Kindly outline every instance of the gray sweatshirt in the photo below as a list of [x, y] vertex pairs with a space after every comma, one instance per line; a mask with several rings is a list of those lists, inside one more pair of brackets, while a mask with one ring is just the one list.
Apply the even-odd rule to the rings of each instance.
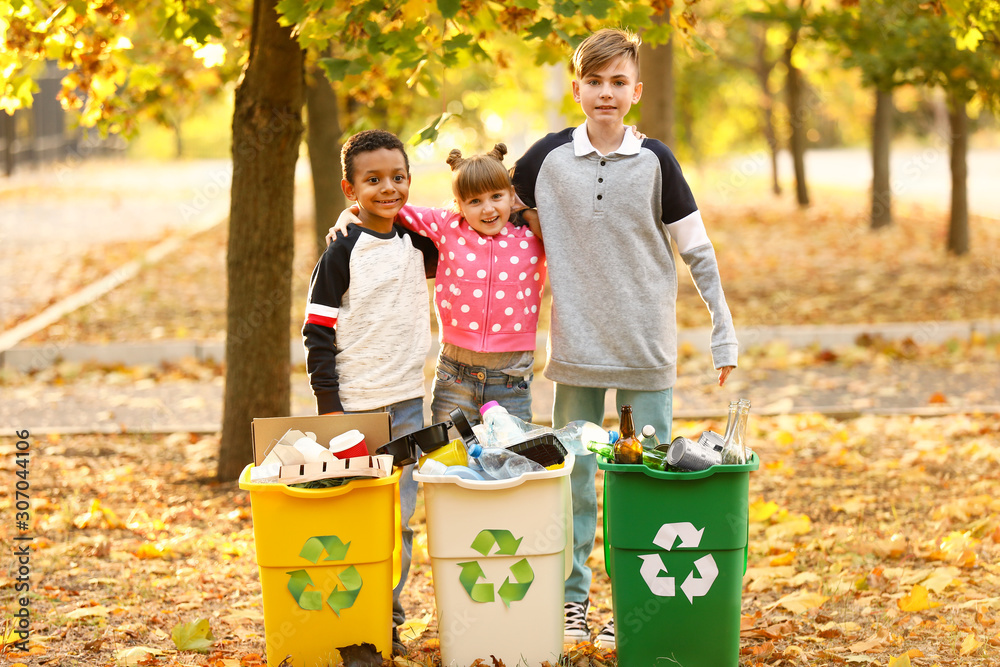
[[604, 157], [590, 144], [585, 124], [543, 137], [516, 164], [511, 173], [517, 194], [527, 205], [538, 209], [552, 292], [552, 315], [549, 336], [549, 357], [544, 373], [551, 380], [569, 385], [657, 391], [672, 387], [676, 380], [677, 337], [676, 332], [677, 273], [671, 241], [675, 244], [711, 314], [713, 328], [711, 346], [715, 368], [737, 365], [738, 342], [721, 284], [716, 257], [693, 196], [670, 149], [655, 139], [638, 140], [628, 131], [620, 148]]

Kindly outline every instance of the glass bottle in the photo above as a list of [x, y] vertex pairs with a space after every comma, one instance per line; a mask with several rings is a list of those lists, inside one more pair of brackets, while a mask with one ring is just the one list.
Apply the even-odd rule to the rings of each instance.
[[743, 451], [745, 462], [749, 462], [753, 456], [753, 452], [747, 445], [747, 439], [746, 432], [749, 413], [751, 405], [750, 400], [742, 397], [738, 402], [739, 406], [739, 416], [738, 433], [739, 443]]
[[620, 423], [620, 436], [614, 445], [614, 464], [641, 464], [643, 447], [635, 432], [631, 405], [624, 405], [621, 410]]
[[722, 464], [746, 464], [745, 454], [743, 450], [742, 442], [736, 436], [739, 426], [739, 419], [740, 405], [738, 401], [732, 401], [729, 406], [729, 415], [726, 432], [724, 438], [724, 444], [721, 456], [721, 460]]
[[641, 444], [644, 450], [652, 450], [659, 446], [660, 443], [656, 435], [655, 427], [647, 424], [643, 428], [641, 432]]

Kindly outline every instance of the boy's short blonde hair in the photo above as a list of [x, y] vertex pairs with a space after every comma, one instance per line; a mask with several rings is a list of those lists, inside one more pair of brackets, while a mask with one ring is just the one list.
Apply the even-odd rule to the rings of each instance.
[[575, 77], [579, 79], [598, 71], [619, 58], [625, 57], [635, 65], [637, 74], [639, 70], [639, 47], [642, 39], [636, 34], [626, 29], [601, 29], [586, 38], [576, 49], [571, 61]]

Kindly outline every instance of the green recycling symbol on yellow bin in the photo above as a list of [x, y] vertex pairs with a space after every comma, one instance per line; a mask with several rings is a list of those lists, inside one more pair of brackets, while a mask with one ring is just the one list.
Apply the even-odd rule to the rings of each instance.
[[[509, 567], [510, 574], [496, 590], [496, 594], [509, 609], [511, 602], [523, 600], [534, 579], [534, 573], [527, 559], [522, 559]], [[494, 583], [480, 583], [479, 579], [485, 579], [485, 574], [479, 561], [458, 562], [461, 571], [459, 581], [472, 600], [478, 603], [493, 602], [495, 598]], [[481, 531], [472, 542], [471, 548], [485, 556], [489, 556], [495, 545], [496, 549], [495, 555], [515, 555], [523, 538], [514, 538], [510, 531], [499, 529], [487, 529]]]
[[[679, 539], [678, 548], [699, 548], [705, 528], [699, 529], [689, 522], [662, 524], [652, 542], [667, 551], [671, 551]], [[712, 555], [708, 554], [694, 561], [694, 566], [700, 576], [695, 578], [693, 570], [679, 586], [691, 604], [696, 598], [707, 594], [719, 573], [718, 567]], [[675, 578], [670, 576], [660, 577], [660, 573], [669, 574], [659, 554], [645, 554], [638, 557], [643, 561], [640, 570], [640, 574], [652, 593], [660, 597], [675, 597]]]
[[[326, 598], [326, 602], [338, 617], [342, 610], [353, 606], [361, 590], [363, 582], [358, 570], [352, 564], [338, 575], [339, 584]], [[345, 559], [351, 542], [344, 544], [338, 536], [315, 536], [307, 539], [299, 555], [315, 565], [326, 552], [325, 561], [337, 561]], [[314, 584], [307, 570], [300, 569], [287, 572], [289, 576], [288, 589], [300, 607], [305, 610], [318, 611], [323, 608], [323, 595], [320, 590], [305, 590]]]

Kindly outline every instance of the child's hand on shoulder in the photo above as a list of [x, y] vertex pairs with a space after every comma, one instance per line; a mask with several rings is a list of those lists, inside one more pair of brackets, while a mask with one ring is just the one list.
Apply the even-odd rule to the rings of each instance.
[[335, 240], [338, 233], [346, 237], [348, 224], [352, 223], [360, 225], [361, 221], [356, 216], [359, 211], [358, 207], [354, 205], [343, 211], [340, 215], [335, 225], [329, 228], [328, 233], [325, 238], [328, 246]]

